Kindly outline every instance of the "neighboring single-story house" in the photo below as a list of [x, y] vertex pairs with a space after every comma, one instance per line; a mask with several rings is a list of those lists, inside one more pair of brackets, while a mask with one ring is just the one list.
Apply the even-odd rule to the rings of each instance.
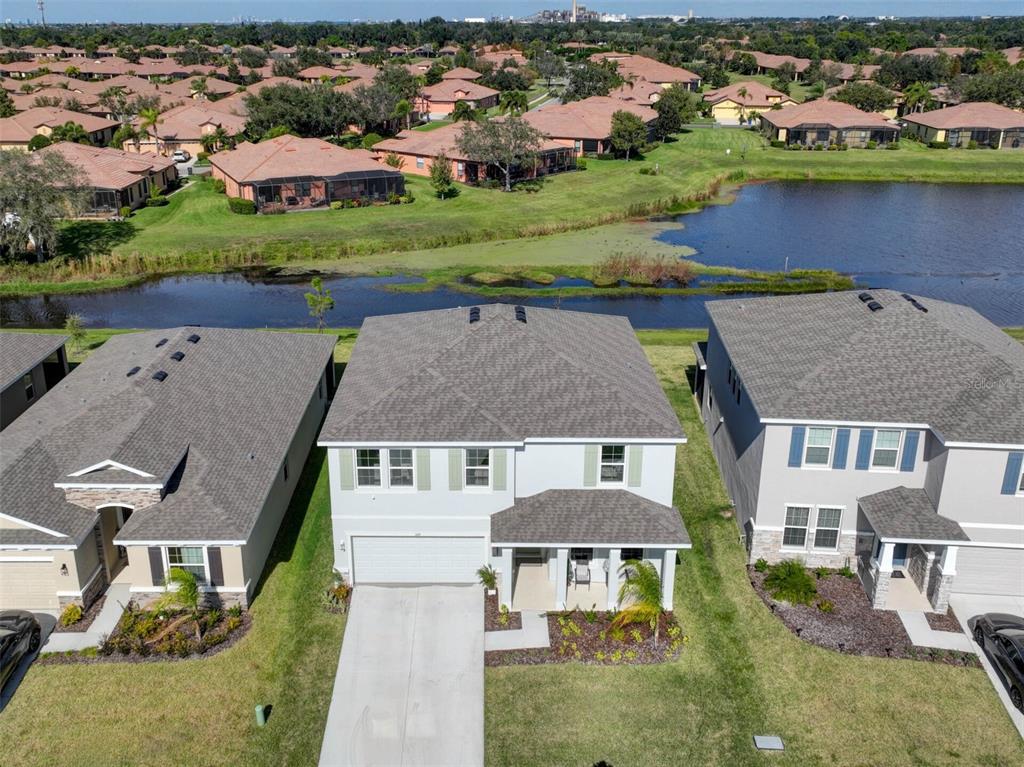
[[347, 76], [342, 70], [318, 65], [305, 68], [298, 73], [298, 78], [308, 82], [315, 83], [323, 81], [332, 81], [338, 78]]
[[288, 207], [312, 207], [336, 200], [367, 198], [380, 201], [392, 194], [404, 194], [404, 178], [400, 172], [377, 161], [373, 153], [360, 149], [346, 149], [316, 138], [302, 138], [286, 135], [256, 143], [244, 142], [233, 149], [210, 155], [213, 177], [224, 180], [227, 194], [255, 201], [258, 207], [270, 204], [283, 204]]
[[65, 346], [68, 336], [41, 333], [0, 331], [0, 430], [4, 429], [31, 406], [37, 403], [44, 394], [68, 374], [68, 364]]
[[968, 102], [928, 112], [907, 114], [902, 117], [905, 131], [925, 142], [946, 142], [952, 147], [965, 147], [973, 140], [979, 145], [1005, 149], [1016, 149], [1024, 146], [1024, 113], [991, 102]]
[[758, 114], [767, 111], [798, 103], [786, 94], [756, 81], [742, 81], [720, 88], [707, 91], [703, 94], [703, 101], [710, 105], [711, 115], [716, 121], [722, 124], [735, 125], [743, 123], [749, 124], [754, 122]]
[[609, 93], [609, 97], [644, 106], [651, 107], [660, 99], [664, 89], [660, 83], [653, 83], [643, 79], [627, 80], [620, 86]]
[[[213, 100], [230, 95], [238, 91], [240, 86], [230, 82], [214, 77], [199, 78], [193, 77], [183, 79], [172, 83], [160, 86], [161, 90], [170, 96], [171, 100], [196, 99], [209, 99]], [[202, 95], [197, 89], [197, 84], [202, 82], [206, 91]]]
[[447, 79], [433, 85], [425, 86], [421, 90], [415, 106], [418, 112], [428, 115], [430, 119], [443, 119], [450, 115], [458, 101], [465, 102], [475, 109], [487, 109], [497, 105], [500, 92], [471, 81]]
[[335, 568], [354, 584], [477, 583], [477, 570], [488, 563], [499, 572], [499, 601], [513, 609], [617, 609], [624, 562], [644, 559], [661, 575], [663, 609], [673, 609], [677, 553], [691, 545], [678, 511], [672, 506], [677, 448], [687, 439], [627, 319], [621, 317], [499, 304], [367, 318], [362, 326], [336, 398], [317, 441], [328, 450]]
[[192, 571], [210, 602], [249, 604], [330, 398], [334, 381], [333, 336], [211, 328], [185, 327], [113, 336], [48, 393], [27, 418], [18, 419], [4, 431], [0, 465], [0, 609], [56, 610], [73, 601], [88, 607], [112, 582], [128, 584], [134, 598], [143, 600], [160, 594], [169, 568]]
[[[10, 97], [16, 111], [26, 111], [35, 107], [41, 101], [48, 104], [54, 103], [62, 109], [105, 117], [108, 111], [103, 107], [99, 106], [99, 97], [90, 93], [85, 93], [59, 87], [47, 87], [28, 93], [12, 93]], [[77, 103], [78, 107], [74, 109], [69, 108]]]
[[771, 140], [783, 141], [786, 145], [799, 144], [804, 146], [842, 144], [857, 148], [864, 148], [870, 140], [880, 145], [898, 140], [899, 128], [880, 115], [863, 111], [842, 102], [820, 99], [760, 113], [759, 117], [762, 131]]
[[[382, 162], [391, 153], [405, 160], [402, 172], [428, 177], [434, 160], [443, 153], [451, 163], [453, 177], [460, 182], [474, 184], [486, 179], [499, 177], [498, 171], [492, 171], [483, 164], [470, 159], [457, 148], [457, 139], [465, 127], [465, 123], [455, 123], [430, 131], [404, 130], [395, 137], [374, 144], [373, 151]], [[575, 156], [570, 149], [555, 141], [547, 140], [543, 144], [534, 166], [518, 169], [514, 174], [515, 178], [530, 178], [575, 168]]]
[[810, 59], [780, 54], [774, 54], [751, 50], [734, 50], [727, 56], [730, 60], [737, 56], [747, 54], [753, 56], [757, 65], [756, 74], [776, 73], [782, 67], [786, 65], [792, 65], [794, 73], [793, 80], [797, 80], [800, 76], [812, 63]]
[[572, 147], [577, 156], [584, 154], [604, 154], [612, 151], [610, 140], [612, 117], [616, 111], [624, 111], [638, 115], [651, 131], [658, 114], [651, 108], [610, 97], [594, 96], [583, 100], [550, 106], [524, 113], [523, 118], [535, 128], [559, 144]]
[[961, 58], [968, 52], [978, 52], [977, 48], [949, 46], [951, 47], [921, 47], [909, 50], [903, 53], [904, 56], [913, 56], [925, 58], [933, 58], [940, 55], [944, 55], [953, 58]]
[[823, 94], [823, 98], [832, 100], [836, 100], [836, 96], [848, 85], [865, 84], [869, 84], [873, 85], [877, 88], [883, 88], [891, 96], [892, 100], [890, 107], [877, 113], [890, 120], [895, 120], [900, 114], [905, 106], [905, 98], [902, 92], [886, 88], [871, 80], [858, 80], [851, 83], [846, 83], [826, 89]]
[[447, 71], [442, 74], [442, 79], [448, 80], [449, 79], [453, 80], [474, 81], [482, 77], [482, 74], [468, 67], [456, 67]]
[[162, 154], [168, 156], [180, 149], [188, 152], [193, 156], [204, 150], [201, 141], [203, 136], [215, 133], [221, 127], [230, 136], [240, 135], [245, 130], [246, 120], [244, 116], [225, 111], [224, 107], [215, 108], [210, 104], [218, 102], [197, 102], [191, 101], [161, 113], [159, 121], [150, 134], [143, 137], [138, 145], [130, 141], [126, 142], [121, 148], [127, 151]]
[[96, 147], [68, 142], [59, 142], [39, 151], [40, 156], [48, 153], [59, 154], [70, 163], [80, 169], [81, 175], [75, 179], [76, 183], [91, 187], [93, 196], [89, 214], [117, 215], [122, 207], [137, 208], [143, 206], [147, 198], [165, 190], [178, 179], [176, 166], [172, 159], [157, 155], [141, 155], [117, 149]]
[[0, 118], [0, 150], [14, 149], [28, 152], [28, 144], [35, 135], [50, 135], [53, 129], [72, 122], [82, 126], [93, 144], [98, 146], [107, 145], [119, 124], [115, 121], [93, 115], [70, 111], [55, 107], [35, 107], [6, 118]]
[[624, 79], [643, 80], [667, 88], [673, 85], [678, 85], [692, 91], [698, 91], [701, 83], [701, 76], [683, 68], [672, 66], [644, 56], [618, 52], [599, 52], [590, 56], [590, 61], [597, 63], [604, 61], [614, 62], [617, 66], [617, 71]]
[[521, 51], [513, 49], [499, 49], [495, 46], [487, 46], [484, 51], [477, 55], [478, 59], [489, 62], [497, 68], [504, 67], [507, 62], [511, 62], [516, 69], [529, 63], [527, 58]]

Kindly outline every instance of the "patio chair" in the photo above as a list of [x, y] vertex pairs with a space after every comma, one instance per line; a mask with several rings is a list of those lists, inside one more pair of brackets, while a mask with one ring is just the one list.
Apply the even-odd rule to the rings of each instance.
[[574, 569], [574, 581], [577, 586], [585, 583], [590, 591], [591, 577], [589, 563], [576, 563]]

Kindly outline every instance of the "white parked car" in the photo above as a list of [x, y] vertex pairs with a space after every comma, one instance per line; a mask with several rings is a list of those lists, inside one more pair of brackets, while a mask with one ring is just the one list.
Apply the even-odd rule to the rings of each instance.
[[173, 160], [177, 163], [187, 162], [191, 157], [190, 153], [184, 150], [176, 150], [173, 154]]

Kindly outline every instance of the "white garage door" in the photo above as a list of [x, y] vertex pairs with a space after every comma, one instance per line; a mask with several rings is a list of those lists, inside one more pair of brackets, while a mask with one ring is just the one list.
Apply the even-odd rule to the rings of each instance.
[[477, 580], [476, 571], [487, 561], [483, 537], [374, 537], [361, 536], [353, 538], [354, 583], [471, 583]]
[[968, 547], [960, 547], [957, 555], [956, 574], [953, 580], [952, 591], [956, 593], [989, 594], [1015, 596], [1024, 596], [1024, 550]]
[[38, 562], [18, 562], [6, 561], [0, 563], [0, 609], [58, 609], [58, 603], [54, 579], [54, 565], [52, 561]]

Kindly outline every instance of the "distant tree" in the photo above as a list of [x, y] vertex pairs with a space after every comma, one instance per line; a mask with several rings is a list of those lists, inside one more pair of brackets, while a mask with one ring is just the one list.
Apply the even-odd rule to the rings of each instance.
[[441, 152], [432, 159], [430, 170], [430, 182], [435, 192], [436, 196], [442, 200], [454, 195], [454, 179], [450, 160], [445, 153]]
[[831, 96], [832, 100], [843, 102], [867, 112], [882, 112], [893, 107], [894, 101], [894, 94], [887, 89], [872, 82], [853, 82], [842, 87]]
[[956, 81], [953, 90], [966, 102], [989, 101], [1014, 109], [1020, 110], [1024, 109], [1024, 65], [1019, 65], [1014, 67], [988, 74], [978, 74], [971, 77]]
[[622, 79], [612, 67], [604, 64], [599, 65], [589, 62], [585, 62], [580, 66], [570, 69], [567, 85], [562, 97], [563, 102], [579, 101], [592, 96], [606, 96], [615, 88], [622, 84]]
[[0, 118], [10, 117], [17, 113], [14, 104], [14, 103], [6, 89], [0, 88]]
[[314, 47], [303, 46], [297, 49], [295, 59], [298, 63], [298, 69], [304, 69], [314, 66], [331, 66], [332, 62], [331, 56], [326, 52]]
[[162, 121], [160, 114], [156, 108], [141, 109], [138, 115], [139, 119], [139, 128], [142, 133], [153, 137], [156, 145], [156, 149], [158, 154], [160, 153], [160, 140], [157, 127]]
[[459, 122], [463, 121], [476, 122], [479, 118], [477, 111], [467, 102], [463, 100], [458, 100], [454, 105], [449, 117], [454, 122]]
[[81, 314], [73, 313], [66, 317], [63, 329], [69, 338], [73, 347], [78, 351], [81, 351], [82, 345], [86, 334], [83, 327]]
[[269, 140], [282, 136], [291, 134], [291, 131], [289, 127], [284, 125], [278, 125], [271, 128], [263, 134], [260, 140], [262, 141]]
[[244, 80], [237, 63], [235, 60], [231, 60], [228, 64], [225, 76], [225, 79], [236, 84], [242, 84]]
[[728, 73], [723, 67], [713, 64], [707, 64], [697, 68], [697, 71], [706, 85], [712, 88], [719, 88], [724, 87], [730, 83], [730, 79]]
[[550, 88], [553, 80], [563, 76], [565, 72], [565, 65], [562, 59], [554, 54], [547, 52], [543, 52], [534, 58], [532, 64], [538, 73], [545, 81], [546, 86]]
[[653, 106], [658, 115], [654, 125], [656, 135], [663, 140], [669, 136], [679, 132], [685, 124], [692, 122], [696, 117], [700, 107], [699, 99], [696, 95], [684, 88], [674, 84], [669, 88], [662, 91], [660, 98]]
[[51, 130], [50, 138], [53, 143], [64, 141], [88, 145], [92, 143], [89, 135], [81, 125], [72, 121], [68, 121], [62, 125], [56, 127]]
[[374, 84], [382, 87], [390, 93], [396, 102], [404, 99], [410, 102], [414, 102], [419, 94], [420, 85], [416, 77], [409, 72], [404, 66], [398, 64], [390, 63], [382, 67], [380, 71], [374, 76]]
[[111, 140], [111, 146], [121, 150], [127, 142], [131, 142], [135, 147], [137, 152], [141, 141], [141, 137], [138, 130], [132, 124], [122, 124], [114, 133]]
[[[245, 98], [245, 104], [248, 111], [246, 122], [246, 134], [255, 141], [278, 126], [288, 126], [295, 135], [305, 137], [324, 137], [342, 135], [351, 124], [364, 124], [360, 106], [354, 96], [333, 90], [330, 86], [321, 85], [307, 86], [283, 84], [264, 89]], [[389, 112], [383, 116], [385, 120], [391, 116]]]
[[513, 69], [504, 69], [496, 68], [491, 71], [480, 78], [480, 83], [486, 86], [499, 91], [522, 90], [524, 91], [530, 88], [531, 80], [522, 71]]
[[131, 63], [138, 64], [142, 55], [139, 50], [133, 46], [125, 44], [126, 45], [120, 45], [116, 50], [116, 55], [121, 58], [125, 59]]
[[729, 69], [744, 75], [751, 75], [757, 72], [758, 66], [756, 58], [750, 52], [737, 52], [729, 62]]
[[905, 89], [903, 93], [906, 104], [910, 112], [921, 112], [930, 110], [934, 104], [935, 100], [928, 87], [925, 83], [918, 81], [911, 84]]
[[51, 145], [53, 142], [49, 136], [41, 134], [35, 134], [29, 141], [27, 147], [30, 153]]
[[511, 173], [517, 168], [533, 162], [543, 143], [544, 136], [522, 118], [513, 116], [500, 120], [492, 120], [477, 124], [467, 123], [456, 141], [456, 145], [469, 159], [497, 167], [504, 175], [504, 188], [506, 192], [511, 191]]
[[392, 113], [392, 117], [404, 123], [406, 130], [410, 127], [411, 116], [414, 110], [412, 105], [409, 100], [403, 98], [396, 103]]
[[780, 80], [793, 81], [796, 79], [796, 74], [797, 74], [795, 65], [789, 61], [785, 61], [775, 69], [776, 78]]
[[639, 116], [624, 110], [619, 110], [612, 114], [610, 138], [611, 143], [616, 152], [623, 153], [627, 162], [632, 152], [639, 152], [646, 143], [648, 135], [647, 127]]
[[425, 74], [424, 80], [426, 85], [432, 85], [442, 82], [444, 74], [447, 70], [440, 60], [435, 60]]
[[201, 98], [206, 98], [209, 94], [209, 89], [206, 76], [203, 76], [192, 79], [190, 85], [190, 89], [193, 95]]
[[524, 91], [515, 90], [502, 92], [499, 97], [499, 109], [502, 114], [510, 114], [519, 115], [527, 111], [529, 107], [527, 93]]
[[454, 56], [454, 67], [470, 67], [474, 64], [472, 53], [463, 45]]
[[335, 307], [335, 303], [330, 290], [323, 287], [323, 283], [321, 277], [314, 277], [311, 281], [311, 292], [306, 293], [305, 296], [310, 315], [316, 320], [318, 333], [322, 333], [326, 325], [326, 314]]
[[272, 72], [273, 76], [278, 77], [296, 78], [301, 70], [296, 61], [289, 59], [276, 59], [272, 65]]
[[236, 57], [239, 65], [252, 69], [256, 69], [265, 66], [268, 56], [264, 50], [250, 46], [245, 46], [236, 51]]
[[79, 67], [72, 65], [65, 68], [64, 73], [66, 76], [76, 78], [81, 74]]
[[771, 87], [776, 90], [787, 95], [790, 95], [791, 84], [791, 80], [775, 76], [771, 82]]

